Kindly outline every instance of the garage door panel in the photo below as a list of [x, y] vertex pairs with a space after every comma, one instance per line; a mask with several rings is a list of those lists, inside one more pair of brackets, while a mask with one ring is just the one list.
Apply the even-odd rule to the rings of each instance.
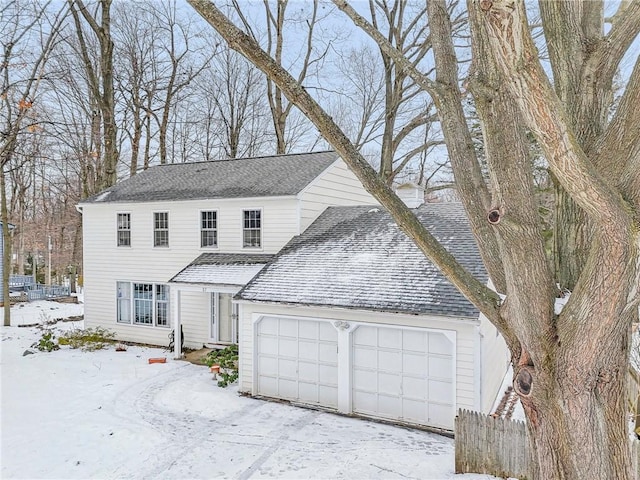
[[392, 329], [378, 329], [378, 346], [383, 348], [402, 349], [402, 333], [400, 330]]
[[376, 329], [369, 327], [360, 326], [354, 331], [353, 336], [353, 345], [366, 346], [377, 347], [377, 334]]
[[453, 390], [451, 382], [443, 381], [439, 381], [430, 379], [428, 385], [429, 401], [438, 402], [452, 403], [453, 399]]
[[424, 402], [424, 399], [427, 398], [427, 380], [423, 378], [414, 378], [404, 376], [402, 383], [402, 393], [405, 398], [420, 399], [421, 402]]
[[277, 376], [278, 372], [278, 362], [277, 358], [272, 357], [260, 356], [258, 360], [258, 368], [262, 375], [271, 376]]
[[387, 396], [381, 394], [378, 398], [378, 413], [383, 416], [392, 418], [397, 417], [399, 411], [401, 411], [401, 399], [396, 396]]
[[296, 339], [281, 337], [278, 340], [278, 355], [293, 358], [298, 358], [298, 343]]
[[314, 364], [300, 361], [298, 364], [298, 377], [301, 382], [307, 382], [318, 383], [318, 368], [317, 364]]
[[428, 373], [430, 377], [450, 378], [450, 372], [452, 371], [453, 361], [451, 357], [443, 357], [429, 356], [429, 368]]
[[302, 339], [308, 339], [316, 341], [318, 334], [318, 327], [317, 322], [307, 321], [300, 320], [298, 324], [298, 337]]
[[320, 322], [318, 327], [319, 331], [318, 330], [319, 337], [318, 337], [320, 341], [333, 342], [337, 342], [338, 336], [336, 329], [328, 322]]
[[401, 371], [402, 367], [402, 356], [400, 350], [392, 351], [378, 350], [378, 369], [386, 371], [392, 371], [396, 372]]
[[303, 402], [316, 403], [318, 400], [318, 387], [316, 383], [307, 383], [300, 380], [298, 387], [298, 395], [297, 399]]
[[450, 355], [452, 350], [453, 345], [451, 341], [447, 336], [441, 333], [433, 332], [429, 332], [429, 352], [431, 353], [445, 355]]
[[337, 366], [323, 365], [319, 365], [318, 369], [319, 375], [319, 383], [329, 385], [337, 385], [338, 381], [338, 370]]
[[276, 340], [277, 337], [270, 337], [264, 336], [259, 338], [258, 345], [259, 353], [269, 355], [278, 355], [278, 344]]
[[377, 410], [377, 402], [378, 396], [376, 393], [372, 393], [361, 391], [356, 391], [353, 398], [354, 404], [358, 405], [357, 411], [360, 413], [371, 414], [375, 414]]
[[353, 351], [353, 365], [356, 367], [375, 368], [377, 368], [377, 351], [373, 349], [361, 347], [355, 347]]
[[280, 396], [287, 399], [296, 399], [298, 396], [298, 384], [297, 380], [293, 379], [286, 379], [282, 377], [278, 377], [278, 391]]
[[258, 388], [261, 393], [265, 395], [272, 396], [277, 395], [278, 391], [278, 382], [277, 378], [273, 377], [269, 377], [261, 376], [258, 380]]
[[423, 424], [428, 422], [428, 404], [421, 400], [415, 400], [404, 397], [402, 401], [402, 409], [404, 416], [404, 418], [410, 421]]
[[415, 331], [408, 335], [403, 335], [402, 347], [404, 351], [411, 351], [421, 353], [427, 353], [427, 340], [426, 338], [427, 334], [422, 332], [415, 332]]
[[298, 372], [298, 365], [295, 360], [283, 358], [278, 358], [278, 375], [285, 378], [292, 379], [297, 378]]
[[337, 364], [337, 344], [320, 343], [318, 346], [318, 358], [319, 362], [325, 362], [330, 363]]
[[397, 374], [391, 374], [379, 372], [378, 377], [378, 391], [382, 394], [387, 394], [399, 396], [401, 393], [401, 376]]
[[285, 336], [297, 338], [298, 336], [298, 321], [293, 319], [287, 319], [281, 318], [283, 319], [279, 319], [279, 323], [278, 334], [281, 336]]
[[305, 340], [300, 340], [298, 344], [299, 358], [305, 360], [317, 362], [318, 358], [318, 346], [316, 342], [309, 341]]
[[425, 356], [414, 353], [403, 353], [403, 361], [402, 370], [404, 374], [412, 375], [425, 376], [425, 371], [426, 363]]
[[276, 322], [260, 321], [257, 326], [258, 334], [263, 335], [274, 335], [274, 336], [278, 335], [278, 323]]
[[453, 422], [451, 415], [451, 405], [430, 403], [428, 406], [429, 410], [429, 421], [432, 425], [444, 428], [450, 428]]
[[377, 389], [377, 372], [372, 370], [354, 370], [352, 377], [353, 388], [359, 390], [373, 392]]
[[337, 387], [331, 387], [324, 385], [320, 384], [318, 387], [318, 400], [320, 404], [327, 405], [333, 405], [336, 401], [338, 394]]

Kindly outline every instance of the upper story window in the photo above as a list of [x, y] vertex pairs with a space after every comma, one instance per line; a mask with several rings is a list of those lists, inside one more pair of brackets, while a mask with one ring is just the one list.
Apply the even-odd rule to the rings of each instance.
[[261, 210], [243, 210], [243, 247], [261, 247]]
[[117, 246], [131, 246], [131, 217], [130, 213], [117, 213]]
[[168, 212], [154, 212], [154, 247], [169, 247], [169, 231]]
[[217, 211], [201, 211], [201, 247], [217, 247]]

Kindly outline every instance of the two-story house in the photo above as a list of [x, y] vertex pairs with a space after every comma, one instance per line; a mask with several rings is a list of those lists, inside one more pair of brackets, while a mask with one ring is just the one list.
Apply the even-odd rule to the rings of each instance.
[[291, 238], [303, 232], [328, 206], [377, 204], [336, 154], [325, 152], [154, 166], [80, 203], [78, 209], [83, 213], [85, 323], [87, 327], [101, 326], [115, 332], [117, 339], [166, 346], [171, 330], [179, 325], [184, 333], [184, 346], [196, 348], [209, 343], [236, 343], [238, 334], [237, 309], [231, 299]]

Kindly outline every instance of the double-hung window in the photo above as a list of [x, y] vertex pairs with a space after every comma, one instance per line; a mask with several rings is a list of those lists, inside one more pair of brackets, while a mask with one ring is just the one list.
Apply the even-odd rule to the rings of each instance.
[[169, 286], [162, 284], [123, 282], [117, 282], [117, 322], [127, 324], [151, 326], [165, 327], [169, 327]]
[[131, 217], [130, 213], [117, 213], [117, 246], [131, 246]]
[[154, 212], [154, 247], [169, 247], [169, 227], [168, 212]]
[[217, 211], [201, 211], [201, 247], [217, 247]]
[[243, 247], [261, 247], [261, 210], [243, 210]]

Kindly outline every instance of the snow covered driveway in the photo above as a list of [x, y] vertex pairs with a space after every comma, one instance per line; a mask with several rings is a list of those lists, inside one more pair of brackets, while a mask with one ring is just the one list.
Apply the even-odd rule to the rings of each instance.
[[1, 478], [154, 478], [173, 479], [196, 478], [372, 478], [477, 479], [490, 477], [478, 475], [453, 475], [453, 442], [438, 435], [237, 396], [235, 388], [219, 389], [206, 368], [171, 360], [164, 364], [147, 364], [148, 357], [167, 355], [163, 350], [129, 346], [128, 352], [102, 351], [90, 353], [70, 350], [21, 356], [39, 335], [35, 328], [0, 327], [2, 337], [0, 374], [2, 379], [1, 416]]

